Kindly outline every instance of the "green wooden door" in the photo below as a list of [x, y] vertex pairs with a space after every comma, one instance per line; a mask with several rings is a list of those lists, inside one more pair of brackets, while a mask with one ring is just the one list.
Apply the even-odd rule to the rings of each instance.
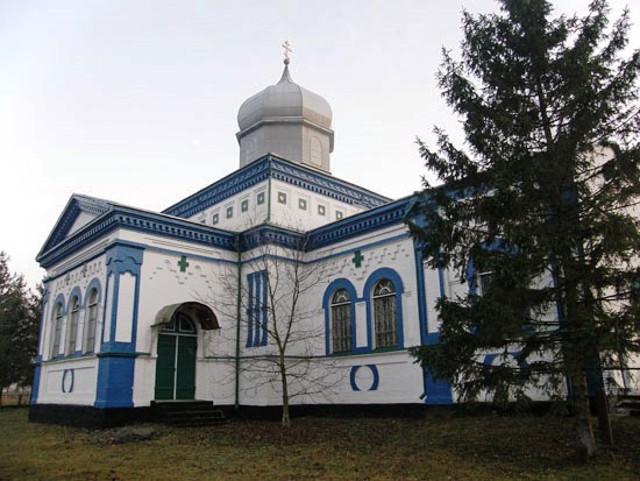
[[160, 334], [158, 341], [158, 356], [156, 366], [155, 399], [161, 400], [174, 399], [175, 364], [176, 356], [176, 343], [177, 337], [174, 335], [166, 335]]
[[167, 333], [159, 334], [158, 343], [158, 355], [156, 363], [155, 400], [194, 399], [195, 395], [195, 377], [197, 342], [197, 337], [190, 335], [182, 335]]
[[196, 357], [197, 339], [194, 337], [187, 337], [179, 336], [178, 341], [176, 387], [176, 399], [194, 399], [195, 393], [195, 373]]

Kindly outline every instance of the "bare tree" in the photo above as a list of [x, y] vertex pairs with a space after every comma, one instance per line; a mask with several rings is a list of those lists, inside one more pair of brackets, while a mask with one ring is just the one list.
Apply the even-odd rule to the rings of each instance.
[[334, 361], [324, 355], [325, 330], [319, 298], [319, 285], [325, 282], [321, 264], [305, 261], [307, 238], [304, 234], [272, 228], [257, 227], [241, 236], [243, 254], [239, 254], [239, 266], [230, 267], [217, 283], [218, 292], [209, 300], [225, 317], [235, 318], [238, 323], [236, 342], [240, 342], [238, 335], [243, 331], [245, 344], [237, 361], [236, 378], [241, 373], [247, 385], [240, 390], [256, 394], [262, 389], [272, 389], [281, 396], [283, 427], [290, 427], [290, 406], [292, 399], [300, 397], [308, 399], [328, 394], [343, 377], [342, 370], [337, 367]]

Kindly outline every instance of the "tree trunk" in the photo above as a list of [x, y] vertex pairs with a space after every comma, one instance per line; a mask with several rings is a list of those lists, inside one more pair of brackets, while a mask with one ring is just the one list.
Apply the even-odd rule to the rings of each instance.
[[597, 450], [592, 425], [589, 407], [589, 403], [585, 376], [583, 372], [580, 372], [571, 377], [573, 393], [571, 402], [575, 419], [576, 439], [578, 452], [578, 456], [583, 460], [591, 459], [595, 454]]
[[290, 417], [289, 408], [289, 404], [288, 383], [284, 355], [285, 354], [281, 353], [279, 359], [279, 364], [281, 380], [282, 388], [282, 424], [283, 428], [289, 428], [291, 424]]
[[604, 388], [601, 384], [597, 390], [596, 397], [596, 401], [598, 409], [598, 413], [600, 440], [608, 446], [613, 446], [614, 442], [610, 418], [609, 411], [609, 405]]

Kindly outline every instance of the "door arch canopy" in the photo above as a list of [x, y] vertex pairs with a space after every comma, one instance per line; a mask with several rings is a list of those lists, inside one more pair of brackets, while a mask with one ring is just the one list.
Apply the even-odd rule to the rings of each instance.
[[186, 302], [168, 305], [160, 309], [156, 315], [154, 323], [152, 327], [158, 327], [170, 324], [177, 312], [184, 313], [199, 324], [200, 328], [204, 330], [211, 330], [220, 328], [216, 315], [210, 307], [202, 303], [190, 301]]

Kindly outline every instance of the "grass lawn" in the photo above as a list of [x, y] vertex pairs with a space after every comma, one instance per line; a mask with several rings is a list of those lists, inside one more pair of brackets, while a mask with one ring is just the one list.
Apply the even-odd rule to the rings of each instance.
[[614, 432], [619, 446], [587, 464], [580, 464], [573, 459], [571, 420], [556, 417], [446, 416], [430, 416], [423, 419], [344, 419], [312, 418], [294, 419], [292, 428], [286, 432], [275, 422], [233, 421], [221, 426], [202, 428], [174, 428], [150, 424], [156, 434], [149, 440], [117, 444], [110, 442], [112, 431], [90, 431], [76, 428], [28, 423], [26, 409], [6, 408], [0, 411], [0, 481], [32, 480], [106, 480], [110, 481], [151, 480], [306, 480], [311, 479], [344, 480], [610, 480], [640, 480], [640, 418], [614, 419]]

